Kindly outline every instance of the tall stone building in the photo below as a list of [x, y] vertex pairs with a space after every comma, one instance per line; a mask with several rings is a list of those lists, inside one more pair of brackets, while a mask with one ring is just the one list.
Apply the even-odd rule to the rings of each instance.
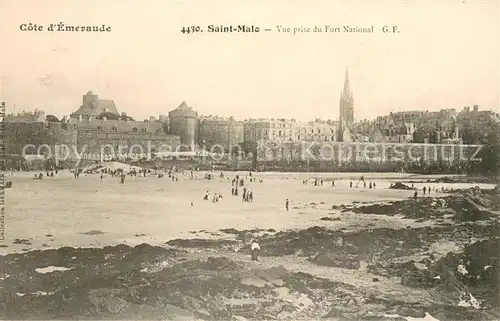
[[160, 151], [168, 148], [173, 149], [177, 147], [180, 143], [180, 137], [168, 133], [165, 119], [159, 121], [154, 117], [141, 121], [137, 121], [123, 113], [120, 114], [114, 101], [109, 99], [100, 99], [98, 95], [89, 91], [87, 94], [83, 95], [83, 102], [79, 109], [72, 113], [70, 118], [62, 122], [62, 125], [70, 126], [76, 128], [77, 132], [77, 139], [78, 151], [83, 154], [96, 155], [97, 161], [103, 155], [111, 155], [111, 157], [126, 157], [132, 155], [149, 155], [150, 153]]
[[348, 75], [348, 71], [346, 68], [344, 87], [340, 94], [339, 113], [339, 124], [338, 141], [346, 141], [349, 136], [349, 130], [354, 123], [354, 100], [352, 91], [350, 87], [349, 77]]
[[98, 116], [102, 114], [110, 114], [118, 118], [120, 115], [113, 100], [105, 99], [100, 99], [97, 94], [96, 94], [89, 90], [82, 98], [82, 104], [78, 110], [71, 114], [71, 118], [77, 118], [80, 120], [93, 120]]
[[198, 129], [199, 125], [198, 114], [193, 108], [189, 106], [183, 101], [177, 108], [169, 112], [169, 128], [171, 134], [180, 136], [181, 144], [184, 145], [189, 146], [194, 149], [198, 140]]
[[200, 123], [199, 136], [201, 145], [210, 150], [216, 147], [220, 150], [221, 149], [228, 153], [233, 153], [240, 149], [240, 144], [243, 143], [243, 123], [235, 120], [233, 117], [228, 118], [214, 117], [204, 118]]

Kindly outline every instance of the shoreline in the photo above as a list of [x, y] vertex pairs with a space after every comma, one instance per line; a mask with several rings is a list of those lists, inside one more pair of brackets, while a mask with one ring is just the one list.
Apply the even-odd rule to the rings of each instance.
[[[32, 182], [28, 176], [15, 178], [7, 207], [15, 211], [8, 213], [7, 228], [18, 229], [18, 244], [1, 249], [0, 263], [5, 269], [0, 277], [9, 309], [2, 312], [7, 318], [30, 319], [34, 316], [25, 311], [37, 311], [37, 317], [43, 319], [62, 318], [121, 319], [150, 318], [180, 320], [193, 319], [204, 320], [219, 319], [236, 320], [344, 318], [362, 320], [378, 319], [396, 321], [432, 316], [435, 320], [444, 321], [467, 317], [491, 320], [496, 289], [490, 286], [499, 268], [492, 256], [498, 255], [497, 246], [500, 213], [484, 209], [500, 207], [492, 191], [470, 188], [471, 184], [448, 184], [465, 189], [451, 193], [438, 193], [412, 198], [413, 191], [391, 190], [387, 186], [395, 177], [384, 180], [372, 177], [378, 188], [349, 188], [349, 177], [336, 181], [335, 187], [303, 185], [301, 176], [263, 175], [264, 183], [245, 183], [256, 195], [254, 203], [243, 203], [239, 197], [225, 196], [219, 204], [199, 200], [206, 190], [223, 192], [232, 186], [225, 180], [191, 180], [183, 175], [178, 182], [152, 177], [131, 178], [121, 185], [116, 177], [100, 180], [98, 175], [90, 175], [75, 179], [62, 173], [57, 177]], [[483, 278], [484, 289], [455, 273], [460, 260], [471, 260], [470, 272]], [[484, 308], [458, 306], [465, 285]], [[256, 239], [261, 248], [259, 262], [250, 260], [250, 243]], [[291, 211], [284, 210], [282, 200], [292, 194]], [[38, 228], [30, 237], [27, 221]], [[194, 208], [189, 207], [189, 199], [197, 197]], [[448, 283], [457, 284], [451, 290], [443, 287]], [[425, 184], [416, 186], [439, 186], [447, 183]], [[58, 195], [47, 202], [49, 195]]]

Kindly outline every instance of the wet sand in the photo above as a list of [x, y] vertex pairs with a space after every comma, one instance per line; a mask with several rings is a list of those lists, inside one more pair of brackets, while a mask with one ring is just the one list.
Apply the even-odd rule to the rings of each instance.
[[[217, 178], [210, 181], [202, 179], [203, 173], [198, 173], [199, 179], [191, 180], [187, 177], [181, 177], [178, 183], [166, 178], [147, 177], [127, 178], [125, 184], [119, 184], [119, 178], [107, 177], [101, 182], [98, 175], [81, 175], [79, 179], [74, 179], [70, 173], [62, 172], [56, 177], [36, 181], [27, 173], [17, 174], [10, 178], [14, 184], [14, 188], [6, 190], [6, 237], [4, 244], [9, 246], [1, 249], [3, 253], [30, 248], [69, 246], [99, 246], [123, 243], [136, 244], [147, 242], [151, 244], [160, 244], [172, 238], [187, 237], [190, 231], [203, 230], [213, 232], [225, 228], [248, 229], [257, 228], [278, 230], [308, 227], [329, 212], [332, 205], [346, 204], [356, 201], [363, 202], [404, 199], [412, 196], [412, 191], [391, 190], [387, 188], [392, 181], [409, 179], [416, 180], [419, 176], [396, 173], [364, 175], [368, 182], [370, 176], [376, 177], [377, 188], [349, 188], [349, 180], [336, 180], [334, 188], [328, 181], [322, 186], [302, 185], [302, 180], [316, 175], [309, 173], [287, 174], [279, 173], [262, 173], [263, 183], [247, 183], [254, 193], [254, 203], [243, 203], [240, 196], [231, 196], [229, 182]], [[218, 204], [201, 200], [207, 190], [213, 193], [222, 193], [224, 197]], [[333, 177], [358, 177], [362, 175], [345, 173], [321, 174], [326, 179]], [[30, 239], [31, 246], [11, 244], [14, 239]], [[284, 202], [287, 197], [291, 200], [291, 211], [285, 212]], [[316, 209], [304, 208], [307, 203], [321, 204]], [[329, 226], [334, 226], [337, 222], [323, 222]], [[396, 220], [393, 224], [408, 224]], [[93, 235], [83, 234], [94, 230]], [[194, 207], [189, 206], [194, 200]]]
[[[437, 177], [395, 174], [364, 175], [367, 182], [376, 182], [377, 188], [349, 188], [350, 179], [362, 174], [328, 174], [316, 175], [325, 179], [323, 186], [303, 185], [302, 180], [316, 176], [310, 173], [304, 174], [262, 173], [263, 183], [245, 183], [254, 193], [254, 203], [241, 202], [241, 196], [231, 196], [231, 183], [224, 179], [204, 180], [201, 172], [194, 181], [182, 176], [177, 183], [168, 178], [146, 177], [128, 178], [123, 185], [118, 178], [107, 177], [102, 182], [98, 175], [82, 175], [76, 180], [67, 172], [54, 177], [35, 181], [26, 173], [11, 177], [15, 187], [7, 190], [6, 238], [0, 253], [28, 252], [20, 256], [10, 255], [3, 257], [9, 274], [1, 277], [8, 286], [11, 304], [43, 304], [45, 296], [53, 305], [43, 308], [48, 317], [81, 309], [102, 318], [131, 317], [137, 314], [160, 316], [164, 313], [171, 319], [199, 316], [203, 319], [216, 316], [227, 309], [218, 305], [220, 295], [228, 298], [232, 316], [246, 315], [251, 319], [262, 319], [259, 310], [284, 319], [324, 316], [335, 319], [336, 314], [367, 318], [374, 312], [410, 317], [429, 312], [441, 320], [449, 320], [470, 312], [456, 308], [457, 293], [436, 297], [434, 289], [425, 289], [426, 283], [434, 282], [435, 270], [422, 278], [420, 269], [434, 269], [434, 264], [448, 252], [462, 253], [464, 246], [484, 238], [495, 230], [488, 221], [472, 225], [456, 224], [430, 199], [413, 200], [413, 191], [388, 189], [391, 182], [423, 181]], [[177, 278], [192, 285], [178, 289], [182, 294], [181, 302], [167, 290], [158, 297], [149, 285], [135, 283], [144, 277], [152, 284], [165, 282], [165, 288], [178, 286]], [[409, 199], [396, 213], [372, 212], [369, 205], [378, 202], [395, 205], [390, 202]], [[249, 241], [257, 236], [264, 252], [260, 262], [250, 261]], [[224, 194], [219, 204], [201, 200], [206, 191]], [[113, 279], [119, 274], [132, 293], [115, 288]], [[199, 301], [197, 293], [206, 287], [214, 293]], [[91, 268], [97, 263], [108, 266], [105, 274]], [[415, 219], [415, 215], [430, 215], [430, 211], [442, 218]], [[85, 282], [84, 274], [108, 284]], [[134, 302], [138, 296], [149, 303], [138, 306]], [[32, 317], [22, 311], [12, 310], [12, 315]], [[285, 198], [291, 199], [290, 212], [284, 209]], [[261, 301], [271, 305], [261, 310], [255, 308]], [[469, 187], [473, 184], [448, 184], [455, 188]], [[405, 211], [415, 212], [413, 218], [404, 219]], [[69, 302], [59, 307], [60, 298], [71, 298]], [[429, 210], [415, 211], [413, 206], [427, 206]], [[431, 196], [445, 197], [449, 194], [432, 192]], [[281, 276], [272, 281], [276, 268]], [[137, 247], [105, 247], [119, 244]], [[294, 313], [275, 311], [285, 307]], [[268, 295], [269, 286], [278, 296]], [[446, 185], [424, 183], [434, 188]], [[484, 259], [477, 258], [477, 264], [486, 264]], [[51, 268], [50, 275], [39, 272]], [[200, 310], [200, 304], [213, 311]], [[334, 176], [335, 188], [328, 180]], [[34, 251], [51, 249], [57, 247], [57, 251]], [[225, 292], [228, 287], [237, 292]], [[339, 288], [330, 294], [331, 287]], [[453, 205], [461, 213], [462, 207]], [[85, 288], [93, 283], [93, 290]], [[72, 307], [62, 311], [68, 303]], [[449, 262], [453, 268], [457, 262]]]
[[[98, 175], [82, 175], [75, 180], [69, 172], [61, 172], [56, 177], [32, 180], [32, 173], [18, 173], [8, 178], [13, 181], [14, 187], [6, 190], [5, 239], [0, 254], [31, 249], [50, 248], [63, 246], [90, 247], [119, 244], [161, 244], [173, 238], [187, 238], [191, 231], [207, 231], [203, 237], [213, 237], [219, 229], [234, 228], [241, 230], [257, 228], [278, 230], [304, 228], [318, 224], [319, 219], [329, 213], [335, 213], [330, 206], [360, 202], [400, 200], [412, 196], [413, 191], [389, 190], [389, 183], [398, 180], [410, 180], [436, 178], [397, 173], [363, 174], [366, 180], [376, 182], [377, 188], [349, 188], [349, 180], [337, 178], [361, 177], [359, 173], [325, 173], [320, 175], [326, 179], [335, 178], [335, 188], [326, 180], [323, 186], [303, 185], [302, 180], [317, 175], [313, 173], [286, 174], [282, 173], [256, 173], [264, 179], [263, 183], [247, 183], [247, 187], [253, 190], [254, 199], [252, 203], [241, 202], [241, 196], [231, 196], [231, 184], [225, 179], [203, 180], [203, 173], [197, 173], [198, 179], [192, 180], [181, 176], [178, 182], [172, 182], [169, 178], [145, 177], [127, 178], [125, 184], [120, 184], [118, 178], [108, 177], [101, 181]], [[224, 197], [218, 204], [201, 200], [206, 191], [222, 193]], [[413, 222], [394, 218], [384, 218], [392, 227], [405, 226]], [[322, 225], [330, 227], [343, 226], [347, 223], [321, 221]], [[30, 244], [13, 244], [15, 239], [28, 239]], [[284, 209], [285, 198], [291, 199], [290, 212]], [[319, 204], [311, 209], [310, 203]], [[371, 221], [367, 216], [361, 221]], [[189, 206], [192, 200], [195, 207]], [[236, 173], [224, 173], [231, 176]]]

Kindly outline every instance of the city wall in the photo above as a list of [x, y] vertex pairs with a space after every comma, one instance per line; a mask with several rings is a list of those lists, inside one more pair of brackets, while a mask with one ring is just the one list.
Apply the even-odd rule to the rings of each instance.
[[131, 153], [142, 154], [158, 151], [160, 147], [175, 149], [180, 145], [180, 137], [160, 132], [125, 132], [78, 128], [74, 125], [55, 122], [19, 122], [13, 123], [5, 122], [6, 142], [5, 151], [9, 158], [8, 167], [21, 168], [27, 167], [25, 163], [43, 162], [48, 158], [54, 158], [60, 161], [67, 160], [86, 159], [101, 160], [101, 152], [114, 156], [120, 152], [127, 154]]
[[62, 123], [38, 122], [16, 123], [5, 123], [6, 131], [6, 154], [15, 155], [22, 155], [24, 153], [32, 155], [50, 153], [55, 153], [55, 146], [62, 144], [73, 146], [77, 145], [77, 129]]
[[173, 149], [177, 148], [180, 144], [180, 138], [179, 136], [153, 132], [123, 132], [95, 130], [85, 130], [79, 129], [77, 134], [78, 138], [78, 153], [85, 155], [99, 155], [100, 156], [102, 151], [105, 155], [112, 155], [133, 153], [134, 154], [154, 152], [160, 151], [161, 147], [169, 147]]

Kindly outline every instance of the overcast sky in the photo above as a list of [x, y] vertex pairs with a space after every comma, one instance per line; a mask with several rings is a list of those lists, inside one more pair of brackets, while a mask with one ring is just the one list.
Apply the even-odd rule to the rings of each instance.
[[[202, 114], [233, 115], [237, 118], [278, 117], [304, 119], [323, 118], [338, 119], [339, 99], [347, 66], [355, 99], [355, 119], [370, 118], [393, 111], [421, 109], [461, 108], [466, 105], [479, 104], [481, 109], [490, 109], [499, 112], [500, 65], [499, 0], [469, 1], [378, 1], [374, 3], [351, 1], [228, 0], [224, 1], [116, 1], [110, 0], [64, 1], [46, 0], [40, 1], [0, 0], [1, 42], [0, 46], [1, 72], [0, 97], [8, 103], [8, 112], [23, 110], [44, 109], [47, 113], [62, 116], [75, 111], [81, 104], [82, 95], [91, 89], [102, 98], [114, 99], [119, 110], [139, 119], [152, 115], [166, 114], [184, 100]], [[111, 33], [20, 32], [20, 24], [31, 22], [44, 25], [62, 22], [69, 25], [107, 24], [113, 29]], [[208, 24], [253, 24], [273, 31], [254, 34], [181, 34], [182, 26], [198, 25], [205, 29]], [[374, 26], [375, 34], [322, 33], [288, 34], [276, 32], [276, 25], [299, 27], [357, 25]], [[399, 25], [400, 34], [384, 34], [379, 30], [384, 25]]]

